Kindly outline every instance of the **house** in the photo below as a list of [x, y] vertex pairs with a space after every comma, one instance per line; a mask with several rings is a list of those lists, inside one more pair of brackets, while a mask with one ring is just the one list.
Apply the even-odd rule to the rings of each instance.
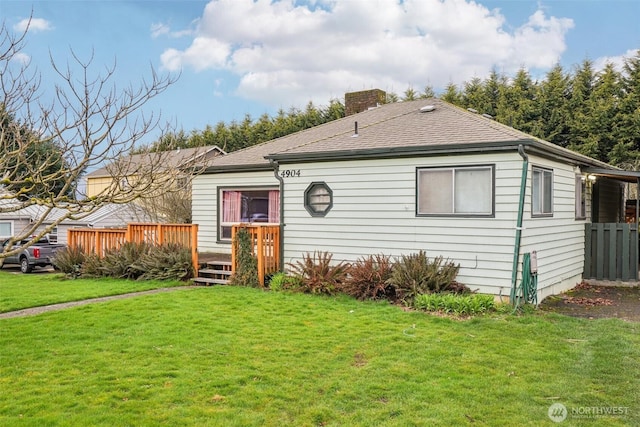
[[[97, 209], [88, 215], [80, 219], [65, 219], [56, 226], [48, 236], [50, 241], [65, 244], [67, 243], [67, 229], [80, 227], [103, 228], [114, 228], [123, 227], [132, 222], [150, 222], [150, 217], [144, 210], [135, 204], [107, 204]], [[0, 212], [0, 241], [23, 233], [30, 228], [34, 221], [44, 215], [46, 207], [32, 205], [15, 211], [7, 212]], [[43, 230], [68, 212], [63, 209], [54, 207], [36, 231]]]
[[166, 152], [139, 154], [134, 155], [121, 159], [119, 163], [110, 164], [100, 168], [86, 175], [86, 196], [90, 198], [98, 195], [113, 185], [114, 180], [118, 180], [120, 185], [126, 185], [133, 182], [137, 179], [136, 172], [141, 169], [140, 166], [146, 163], [161, 162], [159, 173], [168, 173], [178, 170], [182, 167], [196, 161], [200, 164], [206, 164], [206, 161], [217, 156], [227, 154], [217, 146], [208, 146], [185, 149], [180, 149]]
[[[332, 252], [334, 261], [352, 261], [372, 253], [398, 256], [424, 250], [429, 257], [442, 256], [460, 264], [458, 280], [477, 292], [507, 297], [522, 279], [523, 261], [527, 253], [537, 279], [537, 300], [570, 288], [583, 280], [591, 244], [586, 230], [591, 223], [623, 222], [625, 182], [638, 183], [639, 172], [627, 172], [495, 122], [489, 117], [433, 99], [378, 105], [379, 93], [372, 90], [371, 102], [353, 115], [214, 159], [204, 172], [193, 179], [192, 222], [199, 224], [199, 251], [230, 253], [231, 225], [240, 222], [257, 222], [280, 225], [282, 264], [298, 261], [303, 254], [317, 250]], [[637, 271], [637, 238], [634, 266]]]

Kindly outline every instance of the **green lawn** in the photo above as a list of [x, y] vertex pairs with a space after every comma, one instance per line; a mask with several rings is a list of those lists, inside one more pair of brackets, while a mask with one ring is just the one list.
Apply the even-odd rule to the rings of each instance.
[[550, 404], [558, 402], [569, 408], [626, 408], [626, 414], [589, 419], [570, 415], [562, 425], [640, 425], [640, 324], [611, 320], [581, 320], [554, 315], [532, 314], [521, 316], [497, 315], [462, 321], [403, 310], [385, 303], [362, 303], [345, 297], [331, 298], [229, 287], [208, 287], [185, 292], [164, 293], [89, 305], [31, 317], [0, 320], [0, 425], [131, 426], [394, 426], [471, 425], [476, 426], [555, 425], [547, 415]]
[[20, 273], [16, 270], [10, 271], [0, 270], [0, 313], [33, 307], [85, 299], [174, 286], [184, 286], [185, 282], [145, 281], [129, 281], [113, 279], [79, 279], [73, 280], [67, 279], [61, 274], [40, 273], [26, 274]]

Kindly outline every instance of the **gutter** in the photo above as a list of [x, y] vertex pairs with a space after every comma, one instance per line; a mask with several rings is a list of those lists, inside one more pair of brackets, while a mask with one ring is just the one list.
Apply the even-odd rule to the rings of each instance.
[[522, 228], [524, 205], [529, 159], [524, 149], [524, 145], [518, 145], [518, 153], [523, 159], [519, 200], [518, 213], [514, 249], [512, 272], [511, 286], [510, 301], [512, 305], [516, 306], [516, 291], [517, 273], [521, 242]]
[[280, 195], [279, 199], [280, 209], [280, 226], [279, 224], [280, 229], [279, 250], [280, 254], [279, 265], [278, 267], [280, 271], [284, 271], [284, 179], [280, 176], [279, 171], [279, 165], [277, 161], [273, 159], [269, 159], [269, 162], [273, 169], [274, 174], [275, 178], [279, 181], [279, 187]]
[[281, 162], [290, 162], [303, 163], [327, 161], [379, 159], [424, 156], [430, 156], [483, 153], [483, 154], [505, 152], [516, 150], [520, 150], [520, 146], [526, 147], [529, 152], [548, 159], [577, 165], [601, 168], [605, 170], [615, 170], [618, 169], [599, 161], [580, 154], [532, 139], [522, 139], [497, 142], [493, 141], [466, 143], [442, 144], [426, 144], [414, 146], [387, 147], [311, 152], [297, 152], [293, 153], [285, 151], [264, 156], [268, 160], [277, 160]]

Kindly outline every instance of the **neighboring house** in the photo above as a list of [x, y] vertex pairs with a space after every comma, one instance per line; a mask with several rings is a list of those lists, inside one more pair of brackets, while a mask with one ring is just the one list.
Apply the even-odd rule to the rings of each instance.
[[[49, 235], [50, 241], [65, 244], [67, 243], [67, 230], [71, 228], [85, 227], [106, 228], [116, 228], [123, 227], [132, 222], [150, 222], [150, 217], [138, 205], [131, 204], [108, 204], [101, 207], [84, 218], [76, 220], [65, 219], [55, 227]], [[13, 212], [0, 213], [0, 241], [23, 232], [38, 218], [44, 214], [45, 208], [33, 205]], [[59, 208], [54, 208], [40, 226], [40, 231], [64, 215], [66, 211]]]
[[429, 257], [443, 256], [461, 265], [457, 279], [475, 291], [507, 297], [515, 281], [520, 282], [523, 253], [537, 253], [538, 300], [576, 286], [582, 280], [585, 261], [585, 225], [594, 222], [622, 222], [624, 217], [624, 181], [636, 183], [640, 174], [619, 169], [505, 126], [484, 115], [466, 111], [437, 99], [410, 101], [377, 106], [379, 93], [372, 90], [372, 101], [363, 112], [214, 159], [204, 173], [194, 177], [192, 193], [193, 222], [199, 225], [199, 251], [231, 253], [231, 226], [241, 221], [281, 224], [283, 263], [296, 262], [304, 254], [315, 250], [332, 252], [334, 261], [352, 261], [370, 254], [403, 255], [425, 250]]
[[[210, 159], [220, 155], [224, 155], [226, 153], [217, 146], [208, 146], [186, 149], [180, 149], [157, 154], [133, 155], [121, 160], [125, 170], [135, 171], [138, 165], [144, 162], [154, 162], [157, 157], [161, 155], [162, 168], [160, 172], [172, 172], [178, 170], [183, 166], [196, 161], [204, 165]], [[120, 185], [124, 186], [128, 185], [138, 179], [133, 171], [129, 176], [126, 172], [118, 171], [117, 176], [113, 176], [115, 168], [111, 165], [107, 165], [86, 175], [86, 197], [94, 197], [112, 186], [114, 179], [118, 179]]]

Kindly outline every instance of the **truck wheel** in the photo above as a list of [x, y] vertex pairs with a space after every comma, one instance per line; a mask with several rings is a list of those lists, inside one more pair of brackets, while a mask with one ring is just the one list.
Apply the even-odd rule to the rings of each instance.
[[22, 273], [29, 273], [32, 271], [33, 267], [30, 265], [29, 264], [28, 259], [25, 257], [21, 257], [20, 260], [20, 269]]

